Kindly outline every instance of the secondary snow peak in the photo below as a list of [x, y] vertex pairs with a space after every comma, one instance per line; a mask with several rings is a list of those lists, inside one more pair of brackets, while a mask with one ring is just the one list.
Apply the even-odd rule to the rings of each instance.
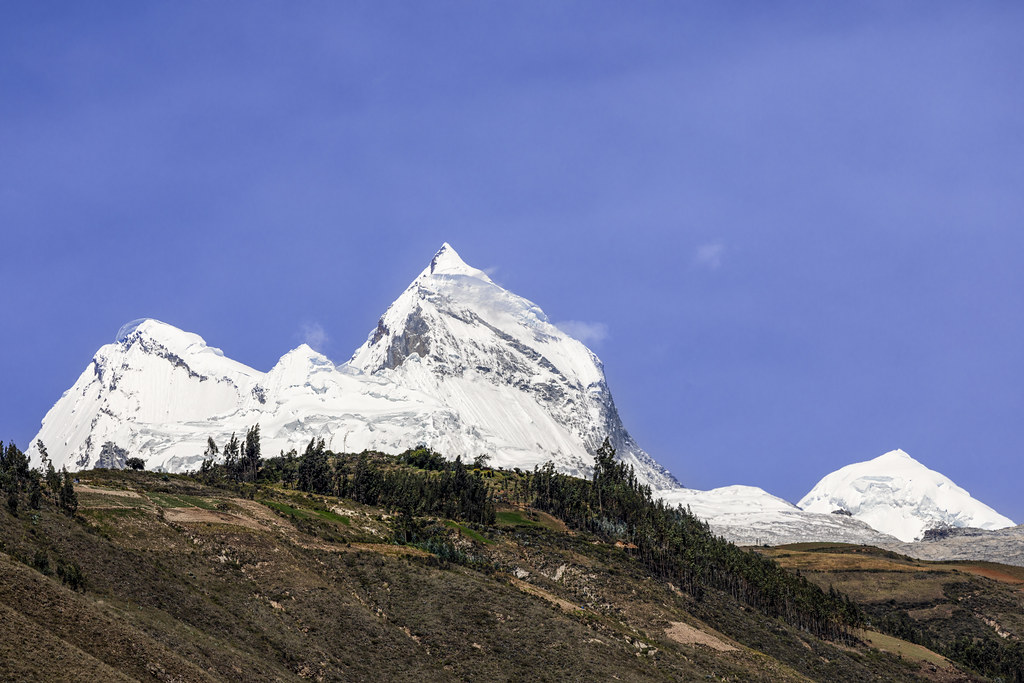
[[947, 477], [926, 467], [902, 450], [897, 449], [867, 461], [848, 465], [824, 477], [798, 504], [803, 510], [822, 513], [843, 510], [879, 530], [907, 542], [921, 537], [926, 530], [944, 526], [996, 529], [1014, 525], [1012, 521], [974, 498]]

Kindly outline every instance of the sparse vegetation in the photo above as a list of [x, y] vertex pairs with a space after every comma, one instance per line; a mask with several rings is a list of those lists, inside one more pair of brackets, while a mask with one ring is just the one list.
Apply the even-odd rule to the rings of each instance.
[[[80, 486], [61, 472], [39, 476], [40, 509], [28, 513], [31, 485], [18, 489], [18, 515], [0, 506], [0, 631], [19, 630], [17, 657], [10, 637], [0, 639], [0, 679], [58, 678], [70, 661], [40, 655], [51, 641], [74, 650], [77, 676], [101, 680], [124, 674], [132, 678], [286, 680], [309, 679], [424, 680], [695, 680], [918, 680], [931, 676], [922, 666], [937, 666], [942, 676], [967, 676], [905, 654], [918, 652], [906, 641], [885, 641], [888, 654], [843, 634], [839, 643], [820, 637], [798, 610], [776, 615], [773, 606], [789, 600], [823, 618], [812, 600], [844, 610], [849, 602], [804, 569], [799, 577], [772, 561], [716, 540], [683, 511], [661, 508], [611, 459], [590, 482], [551, 473], [471, 469], [420, 448], [392, 458], [378, 453], [338, 454], [323, 450], [330, 491], [302, 490], [298, 474], [305, 457], [292, 453], [265, 460], [252, 476], [211, 463], [192, 477], [127, 470], [79, 472]], [[71, 517], [59, 502], [66, 480], [78, 501]], [[965, 659], [989, 652], [981, 641], [964, 641]], [[970, 575], [958, 596], [977, 601], [973, 581], [988, 581]], [[894, 612], [881, 603], [866, 606], [876, 629], [876, 611]], [[761, 593], [778, 591], [775, 604]]]

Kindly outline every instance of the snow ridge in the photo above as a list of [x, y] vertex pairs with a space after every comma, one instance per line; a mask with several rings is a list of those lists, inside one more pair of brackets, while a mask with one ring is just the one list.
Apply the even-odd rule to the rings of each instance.
[[880, 532], [861, 521], [845, 515], [825, 514], [805, 511], [792, 504], [757, 487], [734, 485], [704, 491], [682, 488], [658, 491], [653, 494], [671, 505], [680, 505], [708, 523], [713, 533], [739, 545], [775, 545], [806, 542], [826, 541], [884, 546], [898, 542], [896, 538]]

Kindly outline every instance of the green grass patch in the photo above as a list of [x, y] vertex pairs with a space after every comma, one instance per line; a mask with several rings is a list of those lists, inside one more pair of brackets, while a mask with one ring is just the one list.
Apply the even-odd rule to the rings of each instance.
[[459, 531], [475, 541], [486, 544], [493, 544], [494, 542], [471, 528], [453, 521], [448, 520], [443, 523], [448, 527], [459, 530]]
[[279, 502], [267, 500], [260, 500], [261, 503], [283, 514], [290, 515], [300, 519], [306, 519], [319, 518], [349, 526], [351, 525], [351, 521], [349, 517], [338, 514], [330, 510], [322, 509], [301, 509]]
[[198, 508], [209, 510], [213, 510], [217, 509], [216, 505], [212, 502], [208, 500], [195, 496], [183, 494], [174, 495], [174, 497]]
[[523, 513], [516, 511], [500, 511], [496, 513], [496, 522], [501, 525], [518, 526], [522, 526], [545, 527], [541, 523], [523, 516]]
[[320, 509], [311, 511], [316, 515], [324, 519], [342, 524], [346, 526], [351, 526], [350, 518], [346, 516], [338, 514], [330, 510], [318, 510]]
[[308, 519], [313, 516], [311, 512], [306, 510], [301, 510], [285, 504], [274, 501], [265, 500], [258, 501], [276, 511], [286, 515], [293, 516], [300, 519]]
[[852, 551], [856, 552], [864, 549], [864, 546], [853, 544], [830, 542], [803, 542], [801, 543], [794, 543], [775, 546], [776, 550], [783, 550], [807, 552], [837, 552]]

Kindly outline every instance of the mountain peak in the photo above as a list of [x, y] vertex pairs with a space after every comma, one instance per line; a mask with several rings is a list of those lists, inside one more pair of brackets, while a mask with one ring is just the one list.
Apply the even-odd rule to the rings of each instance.
[[174, 327], [155, 319], [143, 317], [135, 319], [126, 323], [120, 327], [115, 337], [115, 341], [119, 343], [123, 342], [137, 332], [150, 333], [163, 327], [172, 328]]
[[434, 255], [429, 266], [421, 273], [420, 277], [432, 276], [469, 276], [490, 283], [490, 279], [484, 271], [474, 268], [466, 263], [449, 243], [444, 242], [441, 247]]
[[916, 462], [910, 455], [901, 449], [894, 449], [874, 459], [879, 461], [886, 460], [894, 460], [898, 459], [903, 460], [908, 460]]
[[930, 469], [898, 448], [868, 461], [847, 465], [824, 477], [797, 505], [806, 511], [826, 513], [841, 509], [878, 530], [908, 542], [920, 537], [925, 530], [939, 526], [972, 527], [995, 529], [1013, 525], [1012, 521], [974, 498], [943, 474]]
[[326, 366], [333, 368], [334, 364], [323, 354], [314, 349], [304, 342], [298, 346], [292, 349], [282, 356], [275, 367], [288, 366], [305, 366], [309, 365]]

